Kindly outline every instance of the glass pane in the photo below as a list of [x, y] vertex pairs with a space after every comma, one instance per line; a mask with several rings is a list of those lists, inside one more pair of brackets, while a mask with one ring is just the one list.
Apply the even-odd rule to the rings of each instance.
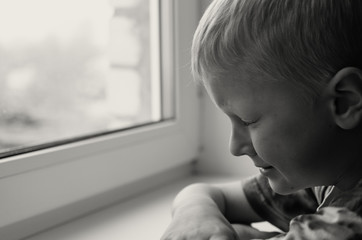
[[147, 0], [0, 0], [0, 154], [16, 149], [117, 130], [162, 120], [159, 65], [159, 17], [157, 1]]

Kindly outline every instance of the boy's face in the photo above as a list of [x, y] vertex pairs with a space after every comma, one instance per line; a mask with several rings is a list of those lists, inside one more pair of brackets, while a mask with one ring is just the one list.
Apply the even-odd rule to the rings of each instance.
[[260, 83], [260, 79], [250, 79], [246, 73], [238, 77], [226, 76], [222, 79], [209, 79], [205, 81], [205, 87], [215, 104], [230, 118], [232, 125], [232, 131], [230, 143], [231, 153], [236, 156], [245, 155], [250, 156], [254, 163], [269, 180], [271, 187], [278, 193], [285, 194], [308, 187], [335, 183], [341, 176], [346, 168], [341, 160], [342, 155], [337, 128], [335, 127], [323, 102], [317, 102], [315, 106], [308, 105], [300, 99], [296, 88], [284, 83], [267, 81]]

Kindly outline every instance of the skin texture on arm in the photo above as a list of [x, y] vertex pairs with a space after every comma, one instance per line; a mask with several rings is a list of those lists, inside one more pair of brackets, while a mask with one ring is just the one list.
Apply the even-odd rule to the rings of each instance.
[[242, 183], [239, 181], [229, 183], [219, 184], [212, 185], [200, 183], [191, 185], [187, 187], [181, 192], [179, 193], [174, 202], [173, 207], [173, 211], [174, 213], [181, 208], [185, 207], [185, 205], [192, 205], [194, 202], [198, 204], [200, 202], [206, 204], [207, 202], [217, 208], [218, 211], [231, 223], [238, 223], [249, 224], [255, 222], [263, 221], [254, 211], [251, 207], [247, 200], [245, 195], [242, 189]]
[[[162, 240], [187, 240], [204, 239], [221, 240], [226, 239], [231, 240], [261, 238], [268, 238], [277, 234], [265, 233], [252, 228], [248, 225], [253, 222], [263, 221], [251, 208], [243, 192], [241, 182], [236, 182], [214, 185], [200, 183], [191, 185], [183, 189], [176, 197], [173, 204], [173, 209], [172, 213], [173, 219], [162, 238]], [[232, 223], [241, 223], [236, 225], [232, 225]]]

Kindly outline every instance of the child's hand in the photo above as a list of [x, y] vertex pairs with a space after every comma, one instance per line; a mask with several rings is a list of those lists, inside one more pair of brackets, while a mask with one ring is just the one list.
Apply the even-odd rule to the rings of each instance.
[[[240, 188], [241, 184], [238, 180], [235, 182], [227, 183], [220, 185], [194, 184], [185, 188], [178, 194], [173, 203], [172, 214], [173, 218], [171, 223], [167, 229], [161, 240], [242, 240], [251, 238], [240, 239], [236, 231], [230, 223], [230, 221], [237, 222], [257, 222], [262, 220], [251, 208], [243, 192]], [[259, 236], [248, 230], [249, 237]], [[240, 233], [240, 237], [242, 232], [239, 227]], [[226, 211], [227, 206], [230, 211]]]
[[242, 240], [259, 239], [267, 239], [275, 236], [281, 233], [276, 232], [266, 232], [260, 231], [250, 226], [246, 225], [237, 224], [233, 224], [232, 226], [236, 232], [238, 236], [238, 239]]
[[233, 228], [223, 216], [217, 216], [206, 214], [199, 215], [198, 213], [190, 215], [191, 214], [183, 214], [175, 217], [160, 240], [225, 240], [239, 240], [235, 231]]

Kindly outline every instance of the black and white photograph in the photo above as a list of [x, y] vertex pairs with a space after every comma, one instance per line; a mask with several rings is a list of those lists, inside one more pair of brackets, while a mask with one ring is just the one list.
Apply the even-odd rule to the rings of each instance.
[[362, 0], [0, 0], [0, 240], [362, 240]]

